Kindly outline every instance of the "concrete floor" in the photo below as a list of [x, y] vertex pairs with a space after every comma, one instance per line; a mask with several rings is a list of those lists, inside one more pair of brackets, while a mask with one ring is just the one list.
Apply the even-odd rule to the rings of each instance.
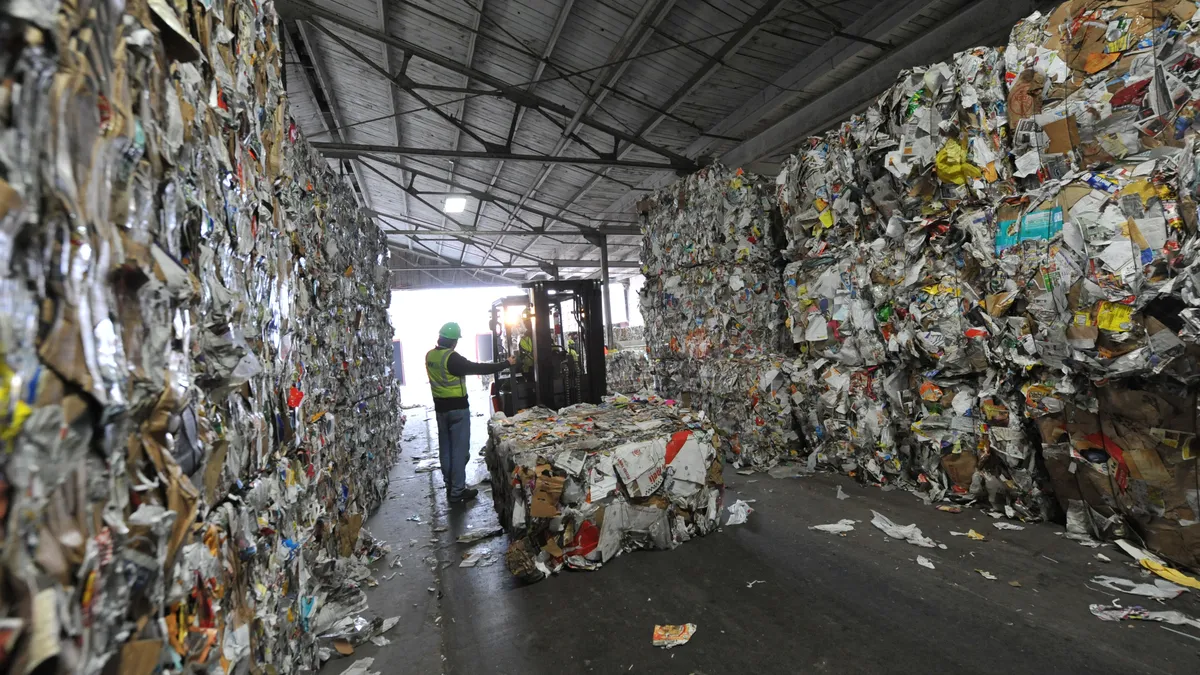
[[[374, 535], [390, 543], [404, 567], [390, 570], [382, 560], [374, 577], [403, 572], [369, 591], [372, 614], [403, 617], [384, 647], [364, 646], [352, 657], [328, 662], [321, 673], [342, 673], [356, 658], [375, 656], [372, 668], [386, 674], [444, 674], [641, 673], [699, 675], [834, 672], [877, 673], [1200, 673], [1200, 629], [1170, 626], [1187, 637], [1150, 622], [1105, 623], [1090, 615], [1088, 604], [1118, 602], [1155, 609], [1177, 609], [1200, 619], [1200, 594], [1192, 593], [1166, 604], [1089, 586], [1088, 578], [1102, 574], [1140, 580], [1142, 572], [1116, 547], [1090, 549], [1056, 535], [1061, 529], [1052, 525], [1030, 526], [1022, 531], [999, 531], [983, 512], [943, 513], [923, 505], [909, 493], [861, 487], [842, 477], [826, 475], [791, 480], [730, 474], [726, 501], [757, 499], [749, 522], [688, 543], [674, 551], [629, 553], [595, 573], [569, 572], [527, 587], [513, 581], [504, 566], [505, 535], [470, 545], [454, 543], [460, 533], [497, 525], [488, 492], [468, 508], [447, 508], [439, 472], [415, 473], [437, 456], [436, 425], [431, 411], [410, 409], [404, 452], [392, 475], [392, 496], [367, 525]], [[901, 524], [915, 523], [948, 550], [923, 549], [888, 538], [870, 524], [872, 508]], [[699, 629], [690, 643], [667, 652], [649, 644], [654, 624], [694, 622]], [[837, 537], [807, 528], [845, 518], [861, 521], [849, 535]], [[474, 418], [473, 447], [486, 440], [485, 417]], [[470, 552], [484, 553], [478, 567], [462, 568], [457, 565]], [[972, 528], [986, 535], [986, 542], [949, 535]], [[482, 480], [487, 473], [475, 456], [468, 481]], [[918, 554], [933, 560], [934, 571], [916, 564]], [[996, 575], [996, 581], [984, 579], [978, 568]], [[1109, 556], [1111, 564], [1096, 560], [1097, 551]], [[839, 484], [851, 498], [836, 499]], [[472, 409], [487, 410], [481, 397]]]

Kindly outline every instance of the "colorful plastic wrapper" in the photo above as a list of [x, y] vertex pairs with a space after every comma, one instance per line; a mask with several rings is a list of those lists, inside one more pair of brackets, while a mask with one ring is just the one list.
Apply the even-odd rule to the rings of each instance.
[[403, 424], [391, 361], [387, 244], [381, 230], [360, 212], [349, 189], [305, 143], [287, 113], [277, 19], [271, 2], [172, 3], [155, 1], [123, 4], [17, 3], [6, 21], [0, 173], [0, 539], [3, 543], [0, 614], [14, 639], [0, 640], [0, 671], [21, 673], [296, 672], [319, 668], [319, 636], [366, 603], [351, 574], [375, 547], [362, 533], [363, 520], [383, 499]]
[[489, 441], [483, 452], [492, 478], [494, 504], [502, 525], [515, 538], [505, 558], [511, 573], [525, 580], [536, 581], [565, 568], [594, 570], [626, 551], [641, 549], [669, 549], [718, 527], [723, 492], [722, 465], [713, 441], [713, 429], [702, 414], [661, 399], [615, 396], [598, 405], [580, 404], [555, 412], [539, 407], [508, 417], [499, 412], [489, 421]]

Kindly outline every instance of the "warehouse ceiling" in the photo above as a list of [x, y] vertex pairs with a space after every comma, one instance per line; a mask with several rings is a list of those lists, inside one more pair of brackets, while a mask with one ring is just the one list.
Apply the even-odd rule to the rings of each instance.
[[605, 244], [613, 279], [637, 274], [639, 241], [634, 205], [639, 198], [714, 160], [770, 175], [801, 139], [847, 117], [892, 83], [898, 70], [947, 58], [955, 51], [1005, 38], [1011, 25], [1041, 3], [1028, 0], [445, 0], [278, 0], [286, 46], [286, 82], [291, 111], [306, 137], [321, 150], [393, 241], [393, 286], [403, 288], [519, 283], [538, 276], [597, 277]]

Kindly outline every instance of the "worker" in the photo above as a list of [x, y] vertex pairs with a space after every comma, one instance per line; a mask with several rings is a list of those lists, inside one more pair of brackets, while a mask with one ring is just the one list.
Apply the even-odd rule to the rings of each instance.
[[568, 347], [568, 353], [572, 360], [574, 361], [578, 360], [578, 355], [576, 347], [576, 341], [575, 336], [573, 333], [569, 335], [567, 347]]
[[518, 349], [520, 356], [520, 371], [528, 378], [532, 377], [534, 366], [533, 343], [532, 338], [533, 332], [530, 319], [527, 314], [523, 319], [524, 333], [520, 339], [518, 345]]
[[516, 359], [510, 356], [506, 362], [484, 364], [469, 361], [454, 351], [461, 334], [461, 329], [457, 323], [450, 322], [441, 327], [436, 347], [426, 353], [426, 368], [433, 396], [438, 428], [441, 470], [450, 503], [461, 503], [476, 498], [478, 490], [466, 487], [466, 465], [469, 457], [471, 416], [469, 410], [465, 377], [469, 375], [483, 375], [497, 373], [514, 364]]

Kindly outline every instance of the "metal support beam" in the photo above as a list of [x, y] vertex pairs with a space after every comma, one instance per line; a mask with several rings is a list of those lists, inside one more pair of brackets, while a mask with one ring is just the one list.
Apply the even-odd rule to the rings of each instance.
[[[419, 271], [424, 269], [431, 270], [453, 269], [476, 270], [533, 270], [542, 271], [546, 265], [560, 270], [571, 269], [601, 269], [601, 261], [593, 260], [555, 260], [542, 264], [492, 265], [455, 265], [451, 260], [447, 266], [413, 267], [404, 268], [410, 270]], [[637, 261], [609, 261], [608, 269], [641, 269], [641, 263]]]
[[405, 74], [393, 75], [381, 67], [359, 50], [345, 40], [335, 34], [331, 29], [314, 22], [313, 25], [324, 33], [358, 59], [389, 80], [394, 85], [406, 92], [429, 110], [453, 126], [460, 132], [466, 134], [479, 143], [488, 151], [499, 151], [504, 149], [501, 145], [488, 141], [471, 129], [459, 119], [445, 112], [438, 106], [417, 92], [411, 80]]
[[[419, 192], [401, 184], [385, 174], [376, 167], [369, 164], [363, 165], [387, 181], [413, 197], [430, 208], [436, 210], [436, 206], [423, 199]], [[513, 256], [520, 257], [540, 263], [548, 262], [545, 259], [512, 249], [500, 249]], [[464, 245], [471, 245], [483, 251], [484, 247], [474, 242], [468, 237], [455, 237]], [[504, 263], [489, 252], [481, 257], [485, 260], [490, 258], [500, 263]], [[431, 233], [447, 233], [450, 231], [430, 227]], [[413, 221], [413, 224], [419, 227], [419, 223]], [[461, 229], [461, 224], [455, 222]]]
[[[575, 231], [514, 231], [504, 232], [496, 230], [449, 230], [441, 231], [436, 230], [391, 230], [390, 234], [404, 235], [411, 234], [421, 236], [431, 234], [443, 234], [447, 236], [454, 235], [468, 237], [502, 236], [509, 237], [529, 237], [534, 236], [557, 237], [574, 237], [587, 236]], [[641, 233], [636, 228], [604, 228], [598, 232], [602, 235], [609, 236], [637, 236]], [[385, 214], [379, 213], [382, 217], [390, 217]], [[642, 244], [628, 244], [632, 246], [639, 246]], [[611, 242], [609, 246], [615, 246]]]
[[604, 312], [606, 324], [607, 343], [610, 347], [615, 343], [613, 329], [613, 319], [610, 294], [610, 285], [611, 281], [609, 272], [610, 268], [610, 262], [608, 256], [607, 238], [603, 236], [599, 238], [599, 246], [601, 257], [601, 276], [603, 296]]
[[[467, 76], [478, 82], [495, 88], [511, 100], [521, 105], [538, 108], [570, 118], [575, 112], [574, 108], [534, 94], [491, 74], [464, 65], [451, 58], [437, 52], [347, 19], [333, 10], [322, 7], [308, 0], [288, 0], [277, 7], [284, 18], [320, 18], [382, 43], [391, 45], [448, 70]], [[690, 159], [590, 117], [585, 117], [582, 123], [619, 140], [633, 144], [666, 158], [672, 162], [693, 169], [697, 167]]]
[[[556, 158], [568, 147], [572, 138], [576, 138], [582, 120], [599, 105], [629, 66], [628, 57], [640, 51], [656, 26], [663, 20], [673, 7], [676, 0], [646, 0], [640, 10], [611, 51], [606, 61], [614, 65], [607, 66], [597, 75], [585, 96], [589, 101], [588, 105], [580, 107], [563, 128], [559, 138], [549, 155]], [[541, 188], [552, 172], [553, 166], [547, 162], [518, 202], [519, 209]], [[601, 173], [589, 180], [593, 183], [599, 181]], [[506, 229], [512, 223], [510, 218], [501, 229]], [[536, 239], [528, 244], [526, 248], [537, 243]]]
[[[319, 117], [326, 131], [339, 142], [346, 142], [342, 131], [343, 119], [329, 93], [329, 78], [315, 49], [315, 44], [303, 22], [294, 21], [286, 23], [286, 32], [299, 61], [302, 74], [313, 98], [315, 106], [320, 113]], [[363, 187], [364, 183], [360, 166], [355, 162], [342, 161], [342, 167], [349, 176], [350, 186], [360, 206], [369, 208], [372, 204]]]
[[[585, 233], [595, 233], [595, 227], [557, 216], [546, 211], [525, 206], [524, 210], [552, 221], [573, 227]], [[515, 202], [507, 199], [488, 194], [462, 184], [455, 183], [450, 186], [478, 199], [485, 199], [494, 203], [515, 206]], [[365, 155], [364, 158], [376, 163], [403, 169], [406, 168], [397, 163], [372, 155]], [[406, 169], [414, 175], [445, 183], [445, 179], [419, 170], [411, 169]], [[365, 165], [371, 167], [370, 163]]]
[[[558, 14], [549, 38], [535, 69], [531, 82], [525, 89], [528, 93], [532, 94], [543, 74], [569, 16], [573, 8], [575, 0], [565, 0]], [[517, 103], [510, 126], [508, 141], [510, 146], [518, 131], [526, 113], [530, 109]], [[483, 194], [490, 194], [506, 162], [500, 160], [495, 166]], [[485, 201], [480, 201], [475, 216], [476, 225], [486, 205]], [[508, 229], [511, 225], [511, 220], [506, 220], [506, 226], [502, 229]]]
[[461, 159], [475, 159], [546, 163], [649, 169], [687, 170], [685, 166], [638, 160], [622, 160], [614, 158], [556, 156], [488, 151], [473, 151], [432, 148], [422, 148], [368, 144], [355, 144], [324, 142], [311, 142], [312, 146], [328, 158], [356, 158], [366, 154], [392, 154], [417, 157], [435, 157]]
[[628, 321], [632, 323], [630, 299], [630, 279], [626, 279], [622, 281], [623, 291], [623, 296], [625, 312]]
[[[398, 99], [398, 91], [394, 88], [389, 88], [389, 99], [393, 116], [395, 143], [400, 146], [404, 143], [401, 116], [402, 107]], [[377, 0], [377, 12], [379, 16], [379, 27], [382, 33], [389, 34], [389, 20], [388, 16], [389, 4], [388, 0]], [[390, 75], [396, 74], [391, 57], [392, 46], [383, 43], [383, 67]], [[401, 192], [400, 200], [404, 217], [410, 215], [407, 193]], [[404, 175], [402, 171], [400, 180], [404, 181]], [[401, 62], [406, 64], [406, 59], [402, 58]], [[333, 140], [345, 140], [336, 138]]]
[[[766, 0], [768, 1], [743, 23], [736, 32], [732, 35], [669, 97], [659, 113], [647, 120], [635, 133], [636, 138], [641, 138], [652, 131], [690, 95], [722, 66], [725, 58], [734, 54], [749, 40], [760, 27], [770, 19], [787, 0]], [[590, 178], [563, 206], [564, 210], [570, 207], [585, 195], [601, 178], [603, 174]], [[620, 159], [627, 155], [634, 146], [629, 144], [617, 148], [616, 157]], [[537, 242], [535, 238], [526, 248]]]

